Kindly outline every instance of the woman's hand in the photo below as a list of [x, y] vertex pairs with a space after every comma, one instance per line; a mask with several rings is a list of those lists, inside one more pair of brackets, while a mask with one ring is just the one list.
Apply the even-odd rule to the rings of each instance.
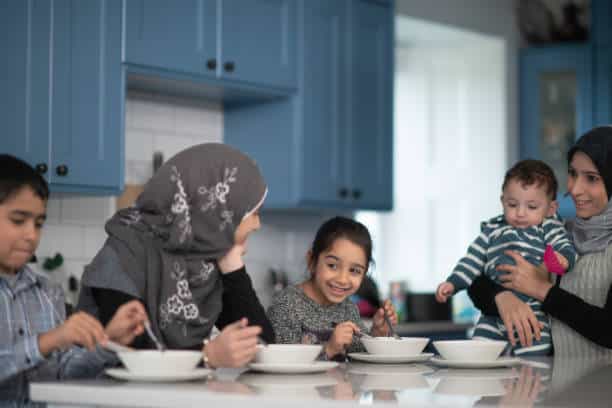
[[525, 303], [519, 299], [511, 291], [503, 291], [495, 296], [495, 300], [499, 313], [506, 328], [508, 338], [513, 347], [517, 344], [514, 334], [515, 329], [519, 337], [520, 344], [524, 347], [533, 345], [533, 336], [539, 341], [541, 338], [540, 332], [543, 325], [537, 318], [531, 308]]
[[552, 285], [546, 278], [547, 274], [542, 272], [543, 268], [534, 266], [517, 253], [513, 251], [504, 252], [515, 260], [515, 265], [511, 265], [505, 264], [497, 266], [496, 270], [508, 272], [507, 274], [500, 276], [500, 280], [503, 282], [503, 286], [509, 289], [512, 289], [543, 302]]
[[371, 332], [372, 336], [389, 336], [389, 329], [386, 323], [384, 317], [384, 313], [388, 316], [393, 326], [397, 325], [397, 315], [393, 305], [390, 300], [386, 300], [383, 305], [383, 307], [379, 308], [373, 317], [373, 323]]
[[139, 300], [134, 300], [122, 305], [118, 308], [110, 322], [106, 326], [105, 331], [108, 338], [121, 344], [126, 345], [130, 345], [135, 337], [143, 333], [144, 329], [144, 323], [148, 320], [145, 308]]
[[254, 358], [257, 350], [256, 348], [258, 337], [262, 329], [258, 326], [247, 326], [248, 322], [246, 317], [225, 327], [220, 334], [203, 347], [202, 351], [208, 359], [208, 363], [214, 368], [223, 367], [241, 367], [245, 365]]
[[340, 323], [335, 327], [331, 337], [325, 347], [325, 351], [328, 357], [331, 358], [339, 354], [344, 353], [346, 347], [348, 347], [352, 342], [354, 333], [358, 333], [360, 330], [356, 324], [350, 321], [347, 321]]
[[436, 291], [436, 295], [435, 295], [437, 302], [442, 303], [446, 303], [448, 299], [449, 298], [454, 294], [455, 290], [455, 288], [453, 284], [449, 282], [442, 282], [438, 287]]
[[244, 266], [243, 256], [246, 252], [246, 242], [241, 244], [235, 244], [223, 257], [218, 260], [218, 265], [220, 270], [222, 274], [233, 272], [240, 269]]
[[542, 386], [541, 383], [541, 376], [539, 372], [534, 372], [533, 368], [528, 366], [523, 366], [521, 369], [520, 378], [509, 380], [504, 386], [506, 390], [506, 394], [499, 401], [498, 407], [532, 407], [537, 400]]

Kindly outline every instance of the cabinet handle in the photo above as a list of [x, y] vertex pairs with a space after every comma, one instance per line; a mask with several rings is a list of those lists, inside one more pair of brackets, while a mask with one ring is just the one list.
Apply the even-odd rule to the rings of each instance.
[[359, 200], [361, 198], [362, 194], [361, 190], [357, 189], [354, 189], [352, 193], [352, 195], [355, 200]]
[[339, 197], [343, 199], [347, 198], [348, 194], [348, 189], [344, 188], [340, 188], [338, 191], [338, 193]]
[[41, 175], [46, 174], [48, 170], [48, 167], [46, 163], [37, 163], [35, 167], [36, 172]]
[[209, 59], [208, 61], [207, 59], [206, 65], [209, 70], [215, 70], [217, 66], [217, 64], [216, 59]]
[[66, 176], [68, 173], [68, 168], [67, 166], [62, 164], [56, 167], [56, 174], [59, 176]]
[[227, 72], [233, 72], [235, 68], [235, 66], [234, 62], [229, 61], [225, 63], [224, 64], [224, 70]]

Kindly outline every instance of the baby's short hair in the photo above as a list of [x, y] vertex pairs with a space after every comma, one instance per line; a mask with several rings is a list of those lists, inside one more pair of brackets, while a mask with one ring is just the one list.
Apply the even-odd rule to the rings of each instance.
[[555, 200], [557, 195], [558, 187], [558, 182], [552, 168], [542, 161], [531, 159], [526, 159], [518, 162], [506, 172], [502, 187], [502, 192], [511, 180], [516, 180], [524, 186], [530, 186], [535, 184], [538, 187], [544, 187], [547, 195], [551, 200]]
[[19, 192], [24, 187], [30, 187], [36, 195], [43, 201], [47, 201], [49, 194], [49, 190], [48, 185], [44, 178], [38, 173], [26, 162], [13, 156], [6, 154], [0, 154], [0, 204]]

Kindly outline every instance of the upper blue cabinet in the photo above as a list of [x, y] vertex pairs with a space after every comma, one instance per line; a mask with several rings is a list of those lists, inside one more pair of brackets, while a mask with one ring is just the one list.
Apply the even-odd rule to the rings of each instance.
[[296, 0], [182, 0], [178, 1], [156, 0], [126, 0], [126, 46], [124, 62], [136, 67], [157, 68], [168, 74], [175, 73], [233, 82], [246, 85], [285, 88], [295, 88], [296, 70], [295, 54], [296, 50]]
[[298, 91], [295, 95], [284, 100], [255, 105], [226, 106], [224, 140], [245, 151], [258, 161], [269, 184], [269, 193], [266, 208], [278, 208], [391, 209], [392, 203], [393, 9], [389, 4], [360, 0], [300, 0], [297, 27], [299, 33], [298, 52]]
[[37, 168], [48, 180], [53, 191], [114, 193], [121, 191], [123, 184], [123, 126], [124, 78], [121, 63], [121, 17], [122, 5], [120, 0], [106, 0], [94, 2], [84, 2], [76, 0], [34, 1], [11, 0], [4, 2], [0, 18], [1, 43], [6, 55], [0, 71], [5, 109], [0, 110], [0, 119], [5, 127], [5, 136], [0, 141], [0, 151], [21, 157]]

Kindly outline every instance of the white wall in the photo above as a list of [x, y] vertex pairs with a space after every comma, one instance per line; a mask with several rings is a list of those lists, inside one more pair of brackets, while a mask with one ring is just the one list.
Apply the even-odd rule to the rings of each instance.
[[[161, 151], [166, 159], [181, 150], [195, 144], [207, 142], [223, 142], [223, 113], [221, 105], [186, 99], [173, 98], [152, 93], [128, 92], [126, 104], [126, 183], [142, 184], [152, 176], [152, 152]], [[48, 205], [48, 217], [37, 254], [40, 263], [58, 251], [65, 257], [65, 263], [61, 268], [50, 273], [53, 279], [65, 285], [69, 276], [81, 277], [84, 266], [90, 262], [105, 241], [104, 223], [115, 212], [115, 197], [96, 197], [57, 195], [53, 193]], [[270, 267], [280, 268], [288, 271], [292, 282], [299, 280], [304, 276], [305, 268], [304, 255], [317, 228], [325, 217], [321, 215], [285, 214], [269, 214], [264, 211], [262, 217], [263, 229], [251, 236], [246, 260], [248, 271], [264, 305], [270, 304], [271, 288], [268, 271]]]
[[507, 159], [508, 163], [514, 162], [518, 157], [518, 134], [519, 130], [518, 113], [518, 53], [520, 42], [520, 37], [516, 22], [515, 5], [514, 0], [396, 0], [396, 14], [412, 17], [484, 34], [496, 36], [505, 41], [505, 73], [506, 109]]

